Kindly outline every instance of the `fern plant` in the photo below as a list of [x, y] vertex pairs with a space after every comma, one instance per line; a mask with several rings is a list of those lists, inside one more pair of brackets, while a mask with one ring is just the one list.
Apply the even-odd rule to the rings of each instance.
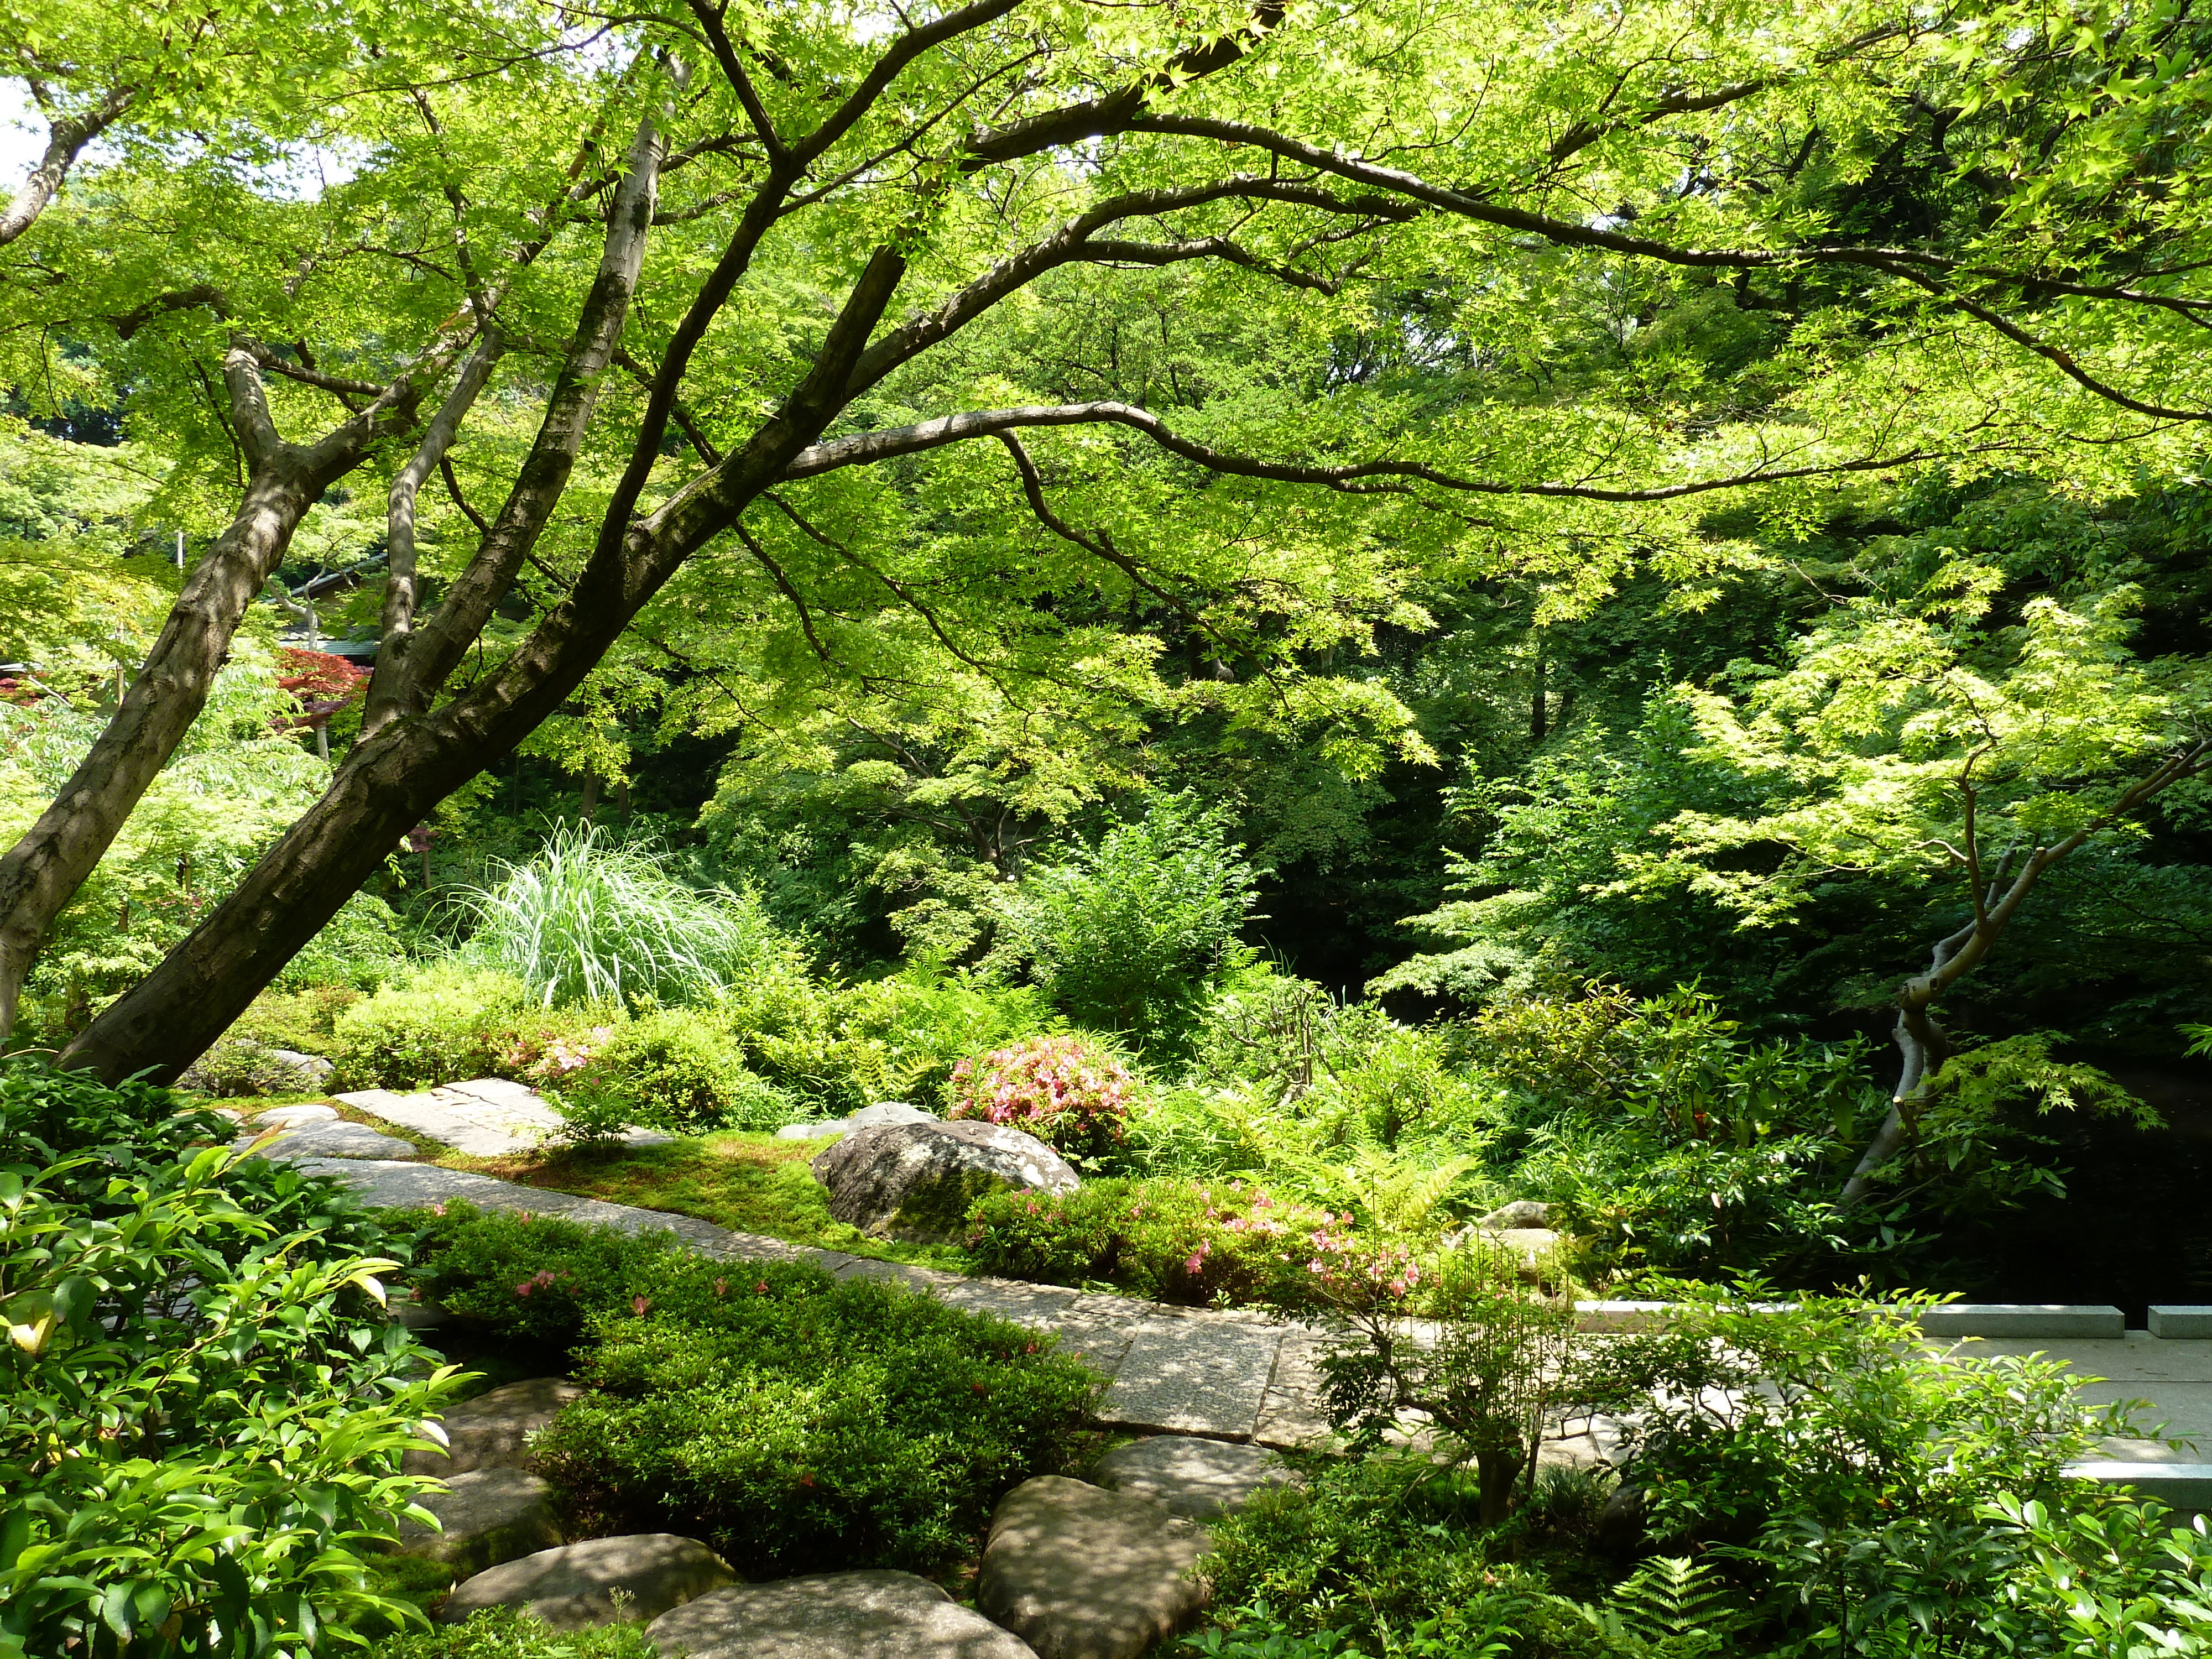
[[1601, 1635], [1607, 1652], [1630, 1659], [1703, 1659], [1723, 1651], [1742, 1625], [1742, 1613], [1729, 1604], [1728, 1590], [1710, 1563], [1678, 1557], [1654, 1559], [1614, 1588], [1604, 1606], [1581, 1605], [1579, 1611]]

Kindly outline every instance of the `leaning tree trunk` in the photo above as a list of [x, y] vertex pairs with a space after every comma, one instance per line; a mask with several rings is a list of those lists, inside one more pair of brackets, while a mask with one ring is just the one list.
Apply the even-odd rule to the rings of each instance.
[[0, 1040], [11, 1030], [32, 960], [51, 927], [93, 870], [204, 707], [242, 616], [283, 558], [301, 520], [328, 486], [362, 462], [380, 430], [375, 420], [358, 417], [313, 447], [283, 443], [270, 427], [252, 357], [234, 349], [226, 365], [234, 404], [260, 418], [240, 422], [254, 467], [245, 495], [231, 523], [186, 582], [140, 671], [86, 757], [33, 825], [0, 860]]

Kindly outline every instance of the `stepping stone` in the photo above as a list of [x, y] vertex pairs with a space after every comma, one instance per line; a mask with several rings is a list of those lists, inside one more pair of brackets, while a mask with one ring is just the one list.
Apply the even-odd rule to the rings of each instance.
[[1335, 1340], [1323, 1332], [1294, 1328], [1285, 1334], [1251, 1437], [1255, 1444], [1279, 1449], [1306, 1449], [1332, 1444], [1336, 1435], [1323, 1410], [1327, 1381], [1319, 1361], [1335, 1344]]
[[260, 1129], [255, 1125], [234, 1145], [252, 1157], [276, 1159], [329, 1158], [403, 1159], [413, 1158], [417, 1151], [414, 1145], [356, 1123], [340, 1121], [310, 1123], [298, 1128], [283, 1130], [278, 1138], [256, 1148]]
[[806, 1577], [714, 1590], [656, 1619], [645, 1633], [658, 1652], [695, 1659], [1036, 1659], [1032, 1648], [973, 1611], [959, 1606], [937, 1584], [905, 1572], [874, 1570]]
[[887, 1102], [865, 1107], [846, 1117], [784, 1126], [777, 1131], [777, 1139], [799, 1140], [823, 1139], [854, 1133], [860, 1129], [890, 1124], [940, 1121], [936, 1115], [906, 1103]]
[[1023, 1483], [1001, 1500], [993, 1521], [975, 1589], [977, 1610], [1023, 1639], [1043, 1659], [1133, 1659], [1195, 1622], [1205, 1607], [1205, 1590], [1190, 1577], [1190, 1569], [1212, 1547], [1205, 1528], [1170, 1516], [1148, 1499], [1109, 1492], [1078, 1480], [1046, 1475]]
[[[501, 1079], [482, 1079], [404, 1095], [376, 1089], [333, 1096], [337, 1100], [440, 1141], [470, 1157], [496, 1158], [527, 1153], [564, 1136], [567, 1121], [558, 1110], [525, 1085]], [[625, 1145], [665, 1144], [671, 1136], [633, 1127], [620, 1138]]]
[[412, 1519], [401, 1522], [398, 1553], [451, 1564], [459, 1577], [466, 1577], [505, 1562], [560, 1545], [562, 1538], [551, 1508], [551, 1487], [542, 1479], [514, 1468], [489, 1468], [453, 1476], [447, 1492], [426, 1494], [416, 1501], [439, 1519], [443, 1530], [434, 1530]]
[[1092, 1482], [1104, 1488], [1150, 1499], [1174, 1515], [1193, 1521], [1208, 1521], [1237, 1510], [1263, 1486], [1288, 1483], [1289, 1476], [1273, 1455], [1259, 1447], [1191, 1437], [1157, 1436], [1115, 1448], [1103, 1456], [1091, 1472]]
[[541, 1377], [509, 1384], [447, 1409], [441, 1421], [451, 1454], [422, 1449], [407, 1451], [403, 1461], [404, 1473], [450, 1477], [476, 1470], [520, 1465], [526, 1458], [528, 1438], [546, 1426], [563, 1407], [583, 1395], [580, 1386], [563, 1378]]
[[849, 1125], [844, 1118], [812, 1122], [789, 1124], [778, 1128], [775, 1138], [783, 1140], [807, 1140], [832, 1138], [849, 1133]]
[[564, 1629], [653, 1620], [702, 1595], [732, 1584], [737, 1577], [704, 1543], [671, 1534], [643, 1534], [599, 1539], [542, 1551], [489, 1569], [457, 1585], [437, 1615], [441, 1622], [453, 1624], [493, 1606], [516, 1606], [547, 1626]]
[[268, 1109], [253, 1115], [252, 1121], [257, 1130], [272, 1127], [291, 1128], [313, 1123], [336, 1121], [339, 1117], [338, 1112], [331, 1106], [310, 1103]]
[[1281, 1329], [1201, 1317], [1149, 1319], [1136, 1333], [1097, 1411], [1097, 1421], [1107, 1426], [1247, 1440], [1252, 1437], [1283, 1336]]

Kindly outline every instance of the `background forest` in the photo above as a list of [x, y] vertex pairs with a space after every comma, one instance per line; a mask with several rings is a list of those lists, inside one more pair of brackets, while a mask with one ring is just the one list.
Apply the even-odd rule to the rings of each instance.
[[[1643, 1391], [1850, 1372], [1927, 1291], [2039, 1302], [2211, 1303], [2212, 651], [2203, 27], [2188, 4], [1453, 6], [977, 1], [961, 8], [333, 4], [308, 10], [67, 5], [5, 21], [36, 153], [0, 239], [0, 1182], [96, 1255], [117, 1214], [219, 1197], [228, 1169], [161, 1085], [225, 1101], [512, 1077], [558, 1104], [568, 1139], [524, 1176], [805, 1242], [1174, 1303], [1503, 1329], [1577, 1288], [1681, 1298], [1767, 1370], [1709, 1378], [1680, 1349], [1649, 1358]], [[1769, 1652], [2116, 1652], [2123, 1615], [2058, 1645], [2070, 1533], [2177, 1632], [2204, 1557], [2065, 1486], [2061, 1462], [2097, 1437], [2060, 1383], [1899, 1364], [1838, 1468], [1897, 1465], [1891, 1498], [1801, 1474], [1787, 1427], [1656, 1425], [1640, 1450], [1661, 1562], [1592, 1565], [1600, 1489], [1498, 1483], [1495, 1423], [1462, 1424], [1450, 1479], [1354, 1459], [1224, 1546], [1215, 1653], [1705, 1654], [1750, 1631]], [[240, 1240], [160, 1273], [226, 1285], [295, 1221], [318, 1242], [310, 1322], [368, 1321], [361, 1277], [397, 1267], [567, 1365], [619, 1351], [620, 1276], [682, 1271], [572, 1239], [586, 1287], [557, 1331], [491, 1294], [538, 1247], [470, 1217], [380, 1224], [262, 1165], [222, 1215]], [[1033, 1130], [1084, 1176], [1051, 1200], [988, 1192], [927, 1238], [866, 1238], [833, 1221], [791, 1138], [890, 1100]], [[27, 1510], [0, 1516], [0, 1650], [308, 1652], [323, 1640], [281, 1562], [255, 1567], [258, 1648], [182, 1589], [55, 1589]], [[155, 1304], [18, 1231], [0, 1287], [20, 1389], [70, 1395], [59, 1341], [100, 1346], [99, 1296]], [[1528, 1200], [1566, 1243], [1526, 1286], [1457, 1267], [1484, 1218]], [[884, 1524], [880, 1557], [949, 1574], [995, 1492], [971, 1468], [956, 1518]], [[322, 1517], [312, 1531], [360, 1631], [407, 1625]], [[1039, 1360], [1021, 1468], [1046, 1468], [1079, 1383]], [[1373, 1453], [1411, 1384], [1341, 1377], [1340, 1427]], [[1769, 1342], [1725, 1299], [1802, 1294], [1805, 1322]], [[0, 1474], [60, 1484], [71, 1463], [27, 1428]], [[380, 1389], [404, 1342], [334, 1334]], [[113, 1157], [121, 1185], [95, 1193], [73, 1159]]]

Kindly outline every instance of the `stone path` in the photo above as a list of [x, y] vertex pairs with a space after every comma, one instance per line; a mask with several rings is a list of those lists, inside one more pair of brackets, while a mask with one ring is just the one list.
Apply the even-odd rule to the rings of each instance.
[[702, 1254], [738, 1260], [811, 1262], [842, 1277], [866, 1277], [897, 1283], [968, 1310], [990, 1314], [1061, 1336], [1061, 1347], [1111, 1379], [1099, 1410], [1101, 1422], [1117, 1427], [1293, 1448], [1327, 1429], [1318, 1409], [1317, 1370], [1297, 1360], [1276, 1375], [1285, 1348], [1303, 1358], [1317, 1340], [1312, 1333], [1271, 1323], [1257, 1314], [1190, 1310], [1024, 1282], [971, 1277], [813, 1248], [728, 1230], [692, 1218], [528, 1187], [423, 1163], [335, 1158], [301, 1160], [308, 1167], [347, 1181], [371, 1206], [422, 1206], [459, 1199], [487, 1209], [526, 1211], [632, 1232], [667, 1230]]
[[[1109, 1379], [1097, 1414], [1103, 1426], [1294, 1449], [1327, 1437], [1319, 1361], [1328, 1340], [1320, 1331], [1275, 1323], [1252, 1311], [1195, 1310], [1019, 1281], [962, 1275], [737, 1232], [690, 1217], [541, 1189], [417, 1162], [309, 1156], [300, 1162], [351, 1182], [371, 1206], [424, 1206], [459, 1198], [488, 1209], [523, 1210], [637, 1232], [665, 1229], [701, 1253], [737, 1260], [811, 1262], [840, 1276], [876, 1278], [1060, 1336], [1061, 1347]], [[2175, 1448], [2158, 1440], [2112, 1440], [2103, 1454], [2113, 1463], [2156, 1467], [2158, 1481], [2202, 1480], [2212, 1503], [2212, 1343], [2127, 1332], [2119, 1340], [2068, 1337], [1976, 1340], [1962, 1352], [1984, 1356], [2040, 1352], [2100, 1382], [2081, 1385], [2088, 1403], [2148, 1400], [2142, 1423], [2195, 1445]], [[371, 1091], [337, 1098], [465, 1151], [489, 1144], [497, 1114], [507, 1115], [514, 1136], [498, 1150], [514, 1152], [544, 1131], [518, 1084], [459, 1085], [408, 1097]], [[1589, 1466], [1609, 1461], [1613, 1425], [1599, 1419], [1586, 1433], [1547, 1442], [1542, 1462]], [[1650, 1304], [1586, 1304], [1577, 1321], [1585, 1329], [1646, 1328], [1664, 1312]]]

